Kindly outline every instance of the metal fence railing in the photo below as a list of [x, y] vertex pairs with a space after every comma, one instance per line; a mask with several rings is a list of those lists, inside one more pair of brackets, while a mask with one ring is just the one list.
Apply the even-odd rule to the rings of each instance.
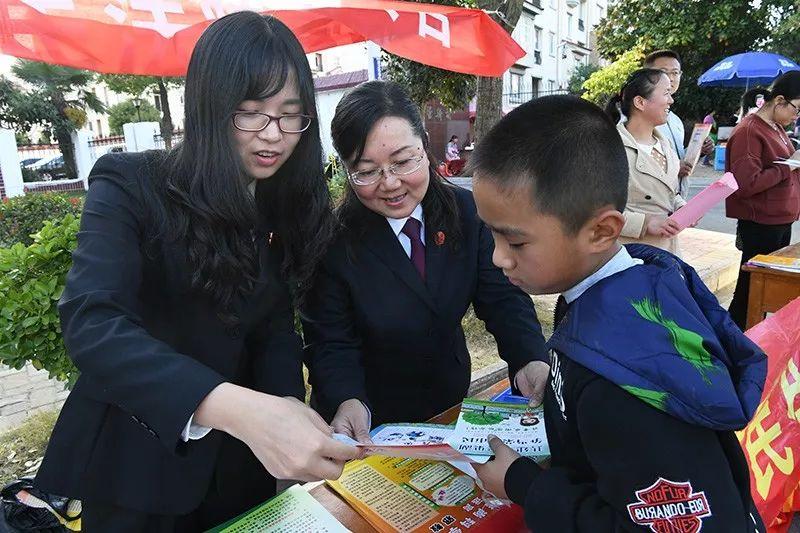
[[531, 91], [525, 92], [505, 93], [502, 95], [503, 105], [504, 108], [515, 107], [522, 104], [539, 97], [557, 94], [566, 94], [569, 92], [565, 89], [555, 89], [557, 90], [541, 91]]
[[122, 134], [117, 136], [101, 137], [94, 138], [88, 141], [88, 148], [92, 165], [102, 156], [108, 153], [122, 152], [126, 151], [125, 138]]
[[[154, 135], [154, 143], [156, 149], [166, 149], [166, 144], [164, 139], [160, 133]], [[172, 133], [171, 143], [173, 147], [178, 143], [182, 141], [184, 133], [182, 130], [177, 130]]]

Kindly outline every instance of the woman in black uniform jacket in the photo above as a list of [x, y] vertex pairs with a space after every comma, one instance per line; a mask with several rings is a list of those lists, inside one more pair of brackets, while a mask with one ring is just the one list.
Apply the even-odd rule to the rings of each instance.
[[436, 172], [420, 113], [401, 86], [387, 82], [367, 82], [341, 99], [332, 122], [333, 142], [349, 173], [349, 187], [337, 214], [342, 228], [322, 264], [302, 313], [307, 358], [313, 390], [313, 403], [326, 418], [333, 417], [333, 429], [365, 441], [370, 423], [423, 421], [464, 399], [470, 382], [470, 362], [461, 321], [471, 303], [497, 341], [500, 354], [509, 364], [509, 376], [534, 403], [540, 402], [548, 371], [547, 354], [531, 298], [510, 283], [492, 263], [493, 242], [489, 231], [478, 218], [471, 192], [447, 184]]
[[293, 329], [291, 286], [301, 297], [316, 262], [332, 231], [329, 198], [322, 174], [322, 161], [311, 74], [304, 52], [293, 34], [279, 20], [244, 11], [223, 18], [211, 25], [197, 42], [187, 73], [185, 99], [185, 140], [174, 151], [103, 156], [93, 168], [72, 267], [59, 305], [66, 348], [81, 374], [62, 411], [36, 482], [45, 491], [83, 499], [83, 531], [200, 531], [232, 517], [275, 494], [275, 477], [302, 479], [336, 478], [354, 451], [330, 438], [330, 427], [302, 402], [301, 344]]

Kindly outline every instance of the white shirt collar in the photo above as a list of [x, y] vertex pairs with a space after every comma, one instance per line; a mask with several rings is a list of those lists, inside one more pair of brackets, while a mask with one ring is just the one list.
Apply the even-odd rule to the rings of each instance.
[[571, 303], [577, 299], [587, 290], [595, 284], [604, 279], [634, 266], [643, 264], [642, 260], [632, 258], [625, 247], [621, 246], [619, 251], [607, 262], [595, 272], [571, 288], [563, 292], [563, 296], [567, 303]]
[[420, 202], [415, 208], [409, 217], [398, 219], [386, 217], [386, 219], [394, 232], [395, 236], [399, 236], [407, 220], [412, 217], [421, 222], [421, 233], [424, 235], [424, 217], [422, 207]]

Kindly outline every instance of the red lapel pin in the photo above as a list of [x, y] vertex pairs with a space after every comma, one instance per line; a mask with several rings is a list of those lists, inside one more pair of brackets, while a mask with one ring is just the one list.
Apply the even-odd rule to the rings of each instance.
[[436, 234], [435, 239], [436, 245], [440, 246], [444, 244], [445, 240], [445, 233], [439, 230]]

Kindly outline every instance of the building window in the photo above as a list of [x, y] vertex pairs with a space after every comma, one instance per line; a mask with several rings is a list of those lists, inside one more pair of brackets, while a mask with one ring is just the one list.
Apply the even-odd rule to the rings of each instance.
[[540, 78], [532, 77], [532, 98], [538, 98], [539, 95], [541, 79]]
[[571, 36], [572, 34], [573, 22], [573, 14], [568, 12], [567, 17], [567, 25], [566, 30], [567, 36]]
[[556, 38], [555, 33], [551, 32], [549, 34], [549, 54], [551, 57], [555, 57], [556, 51]]
[[522, 74], [517, 72], [510, 72], [510, 88], [509, 101], [512, 103], [522, 103], [523, 78]]
[[161, 100], [160, 95], [156, 95], [158, 94], [154, 95], [154, 104], [156, 108], [160, 113], [162, 109], [161, 104]]
[[314, 60], [315, 64], [315, 68], [317, 71], [322, 72], [323, 70], [323, 57], [321, 53], [315, 53]]
[[97, 127], [97, 131], [98, 137], [103, 137], [102, 126], [101, 120], [97, 118], [96, 123]]
[[548, 90], [550, 93], [554, 93], [556, 89], [556, 84], [554, 80], [548, 80]]
[[542, 39], [542, 29], [538, 27], [534, 27], [534, 50], [539, 51], [541, 51]]

